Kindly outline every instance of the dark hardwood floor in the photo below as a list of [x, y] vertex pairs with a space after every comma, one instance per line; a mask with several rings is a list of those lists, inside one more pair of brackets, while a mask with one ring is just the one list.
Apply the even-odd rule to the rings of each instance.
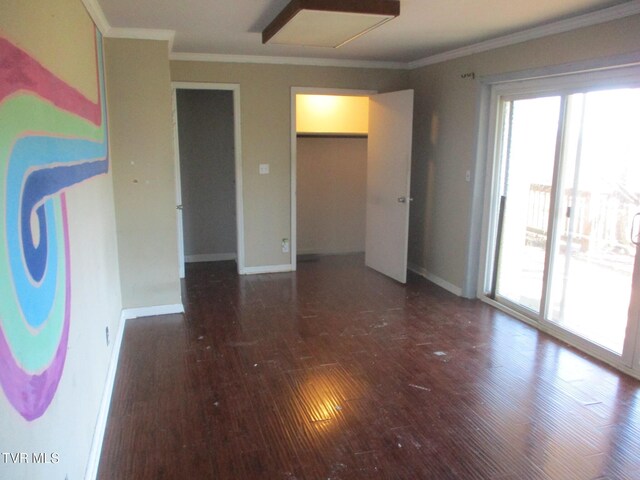
[[640, 479], [640, 383], [580, 354], [556, 340], [480, 302], [460, 299], [414, 275], [404, 287], [364, 267], [362, 256], [346, 256], [299, 263], [297, 273], [238, 277], [233, 262], [189, 264], [184, 288], [185, 314], [138, 319], [127, 322], [99, 474], [103, 479]]

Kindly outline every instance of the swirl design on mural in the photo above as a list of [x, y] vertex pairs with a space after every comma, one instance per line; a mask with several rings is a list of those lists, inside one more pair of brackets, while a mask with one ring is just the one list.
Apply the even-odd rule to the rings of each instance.
[[7, 39], [0, 36], [0, 383], [9, 402], [28, 421], [36, 419], [44, 413], [53, 399], [63, 371], [69, 338], [71, 294], [69, 228], [65, 190], [90, 178], [108, 172], [108, 159], [101, 37], [96, 31], [96, 81], [99, 93], [99, 101], [93, 102], [45, 68], [34, 58]]

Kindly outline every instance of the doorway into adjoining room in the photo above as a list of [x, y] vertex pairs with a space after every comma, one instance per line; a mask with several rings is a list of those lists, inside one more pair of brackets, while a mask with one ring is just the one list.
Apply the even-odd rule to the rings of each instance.
[[177, 203], [179, 223], [179, 242], [181, 249], [181, 276], [184, 276], [184, 263], [212, 261], [235, 260], [241, 272], [241, 223], [237, 213], [242, 211], [238, 206], [238, 172], [239, 152], [237, 108], [237, 85], [218, 88], [214, 85], [204, 85], [208, 88], [195, 88], [191, 85], [177, 84], [175, 90], [177, 177]]

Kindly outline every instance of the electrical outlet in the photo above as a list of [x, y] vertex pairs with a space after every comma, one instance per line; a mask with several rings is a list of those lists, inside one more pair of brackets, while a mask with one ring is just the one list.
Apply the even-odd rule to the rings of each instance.
[[283, 238], [281, 244], [282, 249], [282, 253], [288, 253], [289, 251], [289, 239], [287, 238]]
[[269, 168], [269, 164], [260, 164], [259, 167], [259, 173], [260, 175], [269, 174], [270, 170]]
[[470, 170], [466, 170], [465, 177], [466, 182], [470, 182], [471, 180], [471, 174]]

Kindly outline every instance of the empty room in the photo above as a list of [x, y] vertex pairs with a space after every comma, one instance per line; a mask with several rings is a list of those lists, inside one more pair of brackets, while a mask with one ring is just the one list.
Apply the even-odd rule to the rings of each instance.
[[0, 13], [0, 479], [497, 479], [640, 479], [640, 103], [640, 0], [459, 1], [413, 0], [237, 0], [174, 2], [107, 0], [1, 0]]

